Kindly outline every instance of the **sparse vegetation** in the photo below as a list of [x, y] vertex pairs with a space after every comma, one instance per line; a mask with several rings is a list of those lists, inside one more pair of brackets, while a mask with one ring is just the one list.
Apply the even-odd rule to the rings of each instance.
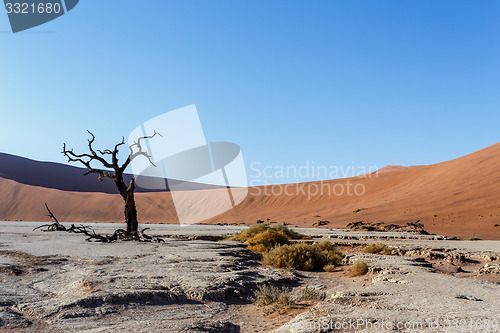
[[272, 266], [276, 268], [290, 268], [307, 271], [321, 269], [327, 265], [339, 265], [343, 257], [342, 253], [338, 249], [335, 245], [330, 242], [326, 241], [325, 242], [314, 244], [299, 243], [288, 245], [278, 246], [272, 249], [268, 252], [263, 254], [264, 264]]
[[393, 250], [392, 252], [391, 248], [387, 247], [383, 249], [380, 253], [383, 255], [391, 255], [393, 254]]
[[263, 258], [264, 264], [279, 268], [291, 268], [301, 270], [318, 270], [323, 269], [327, 266], [332, 270], [341, 263], [343, 255], [333, 243], [326, 241], [320, 243], [312, 244], [300, 243], [290, 244], [290, 240], [311, 239], [310, 236], [303, 235], [282, 225], [270, 226], [267, 224], [259, 224], [248, 228], [229, 238], [227, 240], [243, 242], [248, 245], [248, 249], [257, 252], [263, 253]]
[[379, 254], [388, 255], [392, 254], [392, 252], [386, 245], [381, 243], [376, 243], [378, 244], [371, 244], [365, 247], [360, 251], [366, 253]]
[[299, 301], [313, 301], [318, 300], [323, 301], [326, 297], [326, 293], [324, 292], [319, 291], [315, 288], [312, 288], [308, 286], [306, 286], [306, 287], [302, 289], [301, 295], [298, 300]]
[[330, 223], [330, 221], [319, 221], [314, 223], [313, 222], [312, 226], [321, 226], [326, 225]]
[[259, 307], [263, 307], [264, 314], [270, 314], [277, 311], [281, 311], [287, 308], [292, 307], [295, 303], [291, 296], [289, 288], [285, 287], [280, 288], [269, 284], [259, 285], [254, 293], [254, 297], [251, 298], [252, 303], [253, 303]]
[[256, 252], [265, 252], [277, 246], [282, 245], [289, 244], [289, 240], [294, 239], [310, 239], [310, 236], [303, 235], [292, 230], [283, 225], [269, 226], [270, 225], [261, 223], [250, 227], [227, 239], [233, 241], [238, 241], [247, 244], [249, 249]]
[[481, 239], [474, 236], [469, 237], [462, 240], [466, 241], [476, 241], [481, 240]]
[[254, 297], [251, 298], [252, 303], [261, 308], [262, 308], [264, 314], [268, 315], [275, 312], [280, 312], [294, 306], [299, 302], [318, 301], [323, 301], [326, 297], [326, 293], [319, 291], [316, 289], [307, 286], [303, 288], [299, 297], [295, 299], [292, 297], [290, 288], [284, 287], [279, 287], [268, 284], [259, 285], [254, 292]]
[[311, 237], [310, 236], [301, 234], [291, 229], [290, 229], [284, 225], [277, 225], [273, 227], [274, 230], [279, 231], [285, 234], [290, 239], [295, 239], [293, 240], [302, 239], [311, 239]]
[[243, 230], [235, 235], [227, 239], [228, 240], [235, 241], [244, 242], [252, 238], [259, 233], [263, 233], [269, 229], [269, 226], [265, 224], [258, 224]]
[[328, 264], [330, 265], [325, 265], [323, 268], [324, 271], [329, 272], [333, 272], [335, 270], [336, 266], [332, 264]]
[[424, 234], [428, 235], [429, 233], [424, 229], [424, 225], [420, 223], [419, 224], [420, 220], [414, 222], [410, 222], [405, 225], [387, 224], [383, 222], [362, 222], [364, 221], [350, 222], [345, 226], [352, 231], [373, 231], [384, 232], [388, 231], [405, 232], [416, 232], [420, 234]]
[[259, 252], [264, 252], [278, 245], [283, 245], [289, 243], [289, 238], [285, 233], [281, 231], [277, 231], [274, 229], [270, 229], [258, 234], [244, 242], [248, 245], [248, 249], [252, 251]]
[[290, 294], [290, 289], [286, 287], [278, 287], [268, 284], [259, 285], [254, 293], [254, 297], [251, 298], [252, 302], [258, 306], [265, 306], [270, 305], [276, 303], [280, 303], [286, 305], [293, 304]]
[[346, 225], [347, 228], [351, 229], [351, 231], [387, 231], [387, 226], [386, 224], [382, 222], [375, 223], [371, 223], [359, 221], [357, 222], [352, 222]]
[[361, 211], [361, 209], [357, 209], [352, 212], [354, 213], [359, 213], [357, 212]]
[[350, 277], [354, 277], [364, 275], [368, 272], [368, 265], [365, 261], [361, 260], [356, 260], [352, 265], [349, 270], [348, 275]]

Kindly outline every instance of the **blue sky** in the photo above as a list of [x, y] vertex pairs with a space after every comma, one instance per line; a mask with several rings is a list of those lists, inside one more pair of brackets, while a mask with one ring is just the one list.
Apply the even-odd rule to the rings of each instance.
[[[0, 151], [41, 160], [66, 162], [60, 153], [63, 141], [80, 150], [84, 148], [87, 128], [95, 133], [102, 147], [110, 146], [146, 120], [170, 110], [196, 103], [208, 141], [231, 141], [240, 145], [247, 165], [257, 161], [262, 166], [303, 166], [308, 161], [327, 166], [370, 166], [432, 164], [461, 156], [498, 142], [500, 117], [500, 1], [305, 1], [180, 0], [172, 1], [84, 0], [72, 11], [58, 19], [26, 32], [11, 34], [6, 12], [0, 12]], [[295, 179], [258, 179], [272, 183], [291, 182]]]

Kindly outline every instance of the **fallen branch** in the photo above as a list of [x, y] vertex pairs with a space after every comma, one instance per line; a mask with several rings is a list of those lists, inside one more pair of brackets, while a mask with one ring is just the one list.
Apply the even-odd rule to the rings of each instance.
[[32, 230], [42, 229], [45, 232], [62, 231], [72, 233], [80, 233], [87, 236], [86, 241], [92, 242], [111, 243], [119, 241], [158, 242], [164, 242], [164, 240], [156, 236], [151, 236], [146, 234], [145, 231], [151, 228], [145, 228], [138, 232], [129, 232], [123, 229], [116, 229], [112, 235], [105, 235], [97, 234], [92, 227], [81, 225], [76, 227], [74, 223], [68, 228], [62, 225], [50, 210], [45, 202], [45, 206], [49, 214], [45, 216], [51, 217], [54, 221], [54, 223], [41, 225]]
[[65, 227], [61, 224], [60, 224], [58, 220], [53, 214], [50, 210], [46, 202], [45, 205], [45, 206], [49, 214], [45, 216], [47, 216], [54, 220], [54, 223], [50, 224], [47, 224], [34, 228], [33, 231], [44, 227], [47, 227], [47, 229], [43, 230], [41, 230], [46, 232], [49, 231], [67, 231]]

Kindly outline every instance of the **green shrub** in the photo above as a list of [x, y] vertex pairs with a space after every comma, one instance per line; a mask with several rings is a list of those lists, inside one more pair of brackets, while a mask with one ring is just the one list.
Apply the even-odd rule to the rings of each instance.
[[299, 270], [310, 270], [321, 269], [327, 265], [339, 265], [343, 257], [343, 256], [336, 246], [330, 242], [325, 241], [321, 243], [315, 244], [298, 243], [290, 245], [285, 245], [276, 247], [264, 254], [264, 264], [272, 266], [276, 268], [293, 268]]
[[368, 271], [368, 265], [365, 261], [361, 260], [356, 260], [349, 269], [348, 276], [353, 277], [360, 276], [366, 274]]

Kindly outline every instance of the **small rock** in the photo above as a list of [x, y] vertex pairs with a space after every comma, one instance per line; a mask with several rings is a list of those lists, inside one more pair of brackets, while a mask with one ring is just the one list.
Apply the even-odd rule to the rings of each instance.
[[500, 274], [500, 264], [498, 263], [486, 263], [483, 267], [479, 269], [479, 273], [482, 274]]

